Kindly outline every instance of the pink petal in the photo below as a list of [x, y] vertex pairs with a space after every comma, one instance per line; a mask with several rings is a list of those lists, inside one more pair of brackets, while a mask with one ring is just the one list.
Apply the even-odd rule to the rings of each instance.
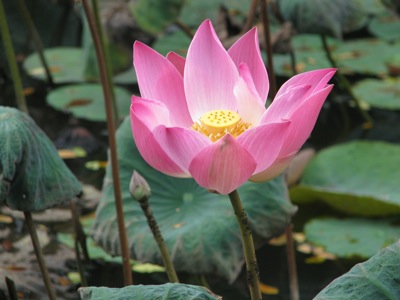
[[296, 154], [296, 152], [287, 156], [278, 158], [275, 162], [273, 162], [275, 163], [265, 170], [259, 173], [252, 176], [249, 180], [253, 182], [262, 182], [270, 180], [278, 176], [283, 173], [288, 166], [290, 162]]
[[259, 97], [265, 102], [266, 101], [269, 89], [269, 81], [267, 72], [260, 52], [257, 29], [258, 28], [254, 27], [244, 35], [233, 45], [232, 44], [231, 48], [227, 51], [238, 68], [241, 63], [246, 63], [249, 67], [251, 73], [254, 80], [255, 86], [258, 92]]
[[278, 154], [280, 153], [281, 147], [285, 140], [286, 134], [290, 124], [290, 121], [286, 121], [281, 123], [272, 123], [264, 124], [248, 130], [242, 134], [237, 138], [237, 142], [245, 149], [249, 152], [256, 162], [257, 166], [254, 173], [258, 173], [263, 171], [272, 165], [277, 158]]
[[189, 166], [192, 160], [199, 152], [212, 143], [210, 139], [198, 132], [191, 129], [172, 127], [174, 128], [167, 128], [163, 126], [159, 126], [154, 132], [154, 136], [162, 148], [173, 161], [185, 172], [189, 174]]
[[279, 156], [287, 156], [292, 153], [298, 151], [308, 138], [315, 125], [317, 118], [325, 100], [332, 89], [334, 85], [330, 85], [325, 88], [315, 93], [308, 97], [306, 101], [294, 111], [292, 113], [288, 118], [291, 122], [287, 133], [285, 142], [282, 146], [282, 150]]
[[238, 71], [232, 60], [223, 47], [216, 34], [210, 21], [206, 20], [201, 24], [194, 37], [188, 50], [184, 73], [184, 84], [188, 107], [191, 116], [194, 121], [198, 120], [203, 114], [211, 110], [220, 109], [225, 109], [234, 111], [238, 110], [233, 92], [234, 86], [238, 78]]
[[171, 62], [170, 62], [164, 57], [152, 49], [144, 44], [136, 41], [134, 45], [134, 63], [141, 95], [143, 98], [156, 100], [163, 102], [172, 113], [171, 116], [171, 120], [174, 125], [185, 127], [189, 127], [193, 122], [190, 117], [186, 102], [183, 85], [183, 79], [181, 75]]
[[332, 68], [328, 68], [326, 69], [320, 69], [302, 73], [292, 77], [282, 85], [278, 92], [276, 96], [277, 98], [280, 94], [284, 93], [294, 85], [300, 85], [304, 84], [311, 85], [312, 88], [310, 89], [309, 93], [311, 93], [325, 87], [326, 85], [336, 72], [336, 69]]
[[301, 106], [306, 99], [304, 96], [308, 93], [311, 88], [310, 85], [303, 84], [301, 85], [293, 85], [291, 88], [287, 89], [285, 93], [281, 93], [272, 103], [268, 108], [262, 117], [261, 123], [274, 122], [279, 122], [282, 118], [289, 119], [292, 114], [297, 108], [297, 107]]
[[[158, 103], [154, 101], [142, 99], [135, 97], [132, 102], [130, 113], [132, 131], [135, 142], [140, 153], [145, 161], [151, 166], [159, 171], [172, 176], [181, 177], [186, 177], [189, 175], [173, 161], [169, 157], [162, 148], [153, 134], [152, 130], [157, 128], [157, 126], [167, 120], [167, 116], [164, 114], [166, 109], [162, 103]], [[161, 112], [161, 117], [159, 116]]]
[[185, 58], [181, 56], [176, 53], [171, 51], [167, 54], [166, 58], [175, 66], [179, 73], [183, 76], [185, 63], [186, 62]]
[[216, 142], [201, 151], [192, 161], [189, 167], [190, 172], [198, 184], [203, 187], [212, 190], [214, 190], [222, 194], [228, 194], [244, 183], [253, 173], [256, 167], [256, 163], [248, 151], [238, 144], [234, 138], [228, 134]]
[[247, 65], [243, 63], [239, 67], [240, 75], [241, 75], [235, 86], [234, 91], [237, 100], [238, 112], [244, 121], [248, 122], [255, 126], [259, 124], [262, 116], [266, 110], [264, 101], [262, 101], [255, 89], [254, 83], [251, 74]]

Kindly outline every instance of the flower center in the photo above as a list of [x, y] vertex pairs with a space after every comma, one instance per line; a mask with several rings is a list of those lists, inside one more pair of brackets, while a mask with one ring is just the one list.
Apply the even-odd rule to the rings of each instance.
[[199, 122], [197, 122], [192, 125], [192, 129], [193, 129], [207, 136], [214, 142], [218, 140], [228, 133], [234, 137], [238, 136], [251, 127], [251, 124], [246, 122], [241, 119], [240, 115], [233, 111], [227, 110], [213, 110], [208, 112], [201, 116]]

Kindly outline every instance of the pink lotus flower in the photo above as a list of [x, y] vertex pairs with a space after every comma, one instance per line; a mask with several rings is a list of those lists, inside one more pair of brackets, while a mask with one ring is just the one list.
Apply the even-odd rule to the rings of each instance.
[[132, 96], [131, 119], [133, 135], [138, 148], [144, 159], [154, 168], [168, 175], [179, 177], [193, 177], [200, 186], [227, 195], [248, 180], [263, 181], [274, 178], [284, 171], [291, 159], [307, 139], [313, 128], [320, 110], [332, 87], [328, 82], [335, 73], [335, 69], [326, 69], [313, 71], [294, 76], [281, 87], [272, 105], [266, 110], [265, 105], [269, 88], [268, 76], [260, 54], [257, 29], [253, 27], [226, 52], [219, 40], [210, 21], [206, 20], [201, 24], [190, 45], [186, 59], [172, 52], [165, 57], [140, 42], [134, 43], [134, 64], [141, 93], [141, 97]]

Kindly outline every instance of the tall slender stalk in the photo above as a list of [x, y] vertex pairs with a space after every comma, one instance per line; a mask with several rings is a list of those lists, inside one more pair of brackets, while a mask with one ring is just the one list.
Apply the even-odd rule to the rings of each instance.
[[[361, 107], [359, 99], [354, 95], [350, 82], [347, 79], [339, 70], [336, 74], [339, 81], [340, 86], [346, 91], [353, 100], [356, 106], [356, 107], [364, 120], [363, 128], [366, 129], [371, 129], [373, 126], [373, 121], [369, 114]], [[336, 61], [332, 55], [328, 43], [326, 36], [326, 35], [322, 34], [321, 37], [323, 48], [327, 57], [333, 68], [338, 68]]]
[[252, 25], [253, 26], [255, 14], [256, 12], [258, 0], [251, 0], [251, 2], [247, 16], [245, 25], [243, 27], [241, 33], [242, 35], [251, 29]]
[[88, 4], [87, 0], [82, 0], [82, 2], [94, 43], [99, 67], [101, 81], [104, 95], [107, 120], [108, 135], [110, 151], [111, 168], [112, 172], [117, 219], [121, 251], [124, 280], [125, 285], [132, 285], [132, 274], [130, 264], [130, 258], [127, 237], [126, 229], [124, 221], [124, 216], [119, 174], [117, 152], [115, 134], [115, 122], [113, 118], [113, 113], [111, 89], [111, 84], [108, 80], [104, 58], [104, 55], [93, 14]]
[[290, 300], [299, 300], [300, 298], [297, 271], [295, 255], [294, 246], [292, 227], [293, 227], [292, 224], [288, 224], [285, 230], [286, 240], [286, 249], [288, 265], [289, 277], [290, 296]]
[[28, 113], [28, 109], [25, 97], [23, 93], [23, 87], [17, 63], [15, 54], [14, 49], [10, 35], [9, 28], [7, 23], [6, 16], [3, 3], [3, 0], [0, 0], [0, 30], [8, 62], [10, 67], [10, 71], [13, 82], [15, 92], [16, 96], [16, 100], [18, 107], [21, 111]]
[[267, 54], [268, 72], [270, 84], [270, 88], [269, 92], [272, 102], [277, 92], [277, 86], [275, 73], [273, 63], [272, 47], [271, 42], [270, 25], [267, 5], [266, 0], [260, 0], [261, 2], [261, 17], [263, 25], [263, 29], [265, 45], [266, 52]]
[[31, 238], [35, 253], [41, 272], [46, 289], [50, 300], [56, 300], [56, 294], [55, 292], [52, 284], [50, 278], [41, 248], [39, 240], [36, 232], [31, 213], [29, 212], [24, 212], [24, 214], [27, 226], [30, 233]]
[[262, 298], [259, 283], [259, 271], [256, 257], [255, 252], [253, 240], [250, 226], [248, 222], [247, 215], [243, 207], [237, 190], [235, 190], [229, 194], [229, 197], [237, 219], [239, 225], [242, 241], [246, 265], [247, 273], [247, 280], [250, 291], [251, 299], [254, 300], [261, 300]]
[[54, 82], [43, 52], [43, 48], [41, 40], [39, 35], [34, 24], [24, 0], [17, 0], [18, 8], [21, 15], [29, 31], [32, 38], [32, 41], [36, 51], [38, 53], [39, 59], [45, 71], [47, 81], [50, 87], [54, 87]]

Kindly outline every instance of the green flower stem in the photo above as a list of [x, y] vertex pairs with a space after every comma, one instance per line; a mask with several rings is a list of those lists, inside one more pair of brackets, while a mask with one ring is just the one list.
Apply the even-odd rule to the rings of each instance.
[[149, 197], [145, 196], [138, 200], [139, 203], [143, 212], [147, 219], [148, 224], [158, 245], [164, 264], [170, 282], [174, 283], [178, 283], [179, 281], [167, 248], [157, 223], [151, 210], [149, 204]]
[[294, 247], [293, 235], [292, 228], [292, 224], [289, 224], [286, 228], [285, 232], [286, 238], [286, 249], [288, 265], [289, 276], [290, 296], [290, 300], [298, 300], [300, 299], [297, 273], [296, 262]]
[[251, 299], [254, 300], [261, 300], [262, 298], [259, 283], [259, 271], [255, 253], [254, 245], [250, 226], [248, 222], [247, 215], [243, 207], [237, 190], [235, 190], [229, 194], [229, 197], [237, 219], [239, 226], [242, 238], [243, 247], [245, 259], [247, 272], [247, 279], [250, 291]]
[[16, 97], [16, 101], [19, 109], [24, 112], [28, 113], [28, 109], [23, 91], [23, 87], [18, 67], [14, 50], [6, 18], [6, 16], [3, 4], [3, 0], [0, 0], [0, 30], [3, 42], [5, 49], [7, 59], [9, 63], [11, 76], [13, 81]]
[[50, 87], [54, 87], [54, 82], [43, 52], [43, 48], [41, 40], [39, 35], [34, 24], [24, 0], [17, 0], [18, 8], [21, 15], [28, 28], [29, 31], [32, 38], [32, 41], [36, 51], [37, 51], [39, 58], [40, 61], [45, 71], [47, 81]]
[[277, 93], [277, 86], [275, 73], [273, 63], [272, 45], [271, 41], [270, 26], [268, 10], [266, 0], [260, 0], [261, 4], [261, 17], [263, 25], [263, 30], [265, 47], [267, 55], [268, 71], [269, 78], [270, 82], [270, 86], [269, 95], [272, 102], [275, 97]]
[[126, 229], [124, 219], [122, 196], [120, 184], [120, 178], [119, 174], [116, 142], [115, 133], [116, 129], [113, 111], [112, 101], [111, 84], [108, 79], [103, 50], [92, 11], [89, 6], [87, 0], [82, 0], [83, 7], [86, 15], [96, 51], [96, 54], [99, 66], [100, 76], [104, 95], [107, 121], [108, 134], [110, 153], [110, 159], [113, 181], [114, 193], [118, 227], [119, 236], [121, 251], [123, 271], [124, 281], [125, 286], [132, 285], [132, 275]]
[[26, 222], [31, 238], [35, 253], [41, 272], [46, 289], [50, 300], [56, 300], [56, 295], [54, 289], [52, 285], [48, 271], [44, 258], [36, 231], [33, 221], [32, 216], [30, 212], [24, 212], [24, 214]]
[[[349, 95], [353, 100], [356, 106], [356, 107], [363, 118], [365, 122], [364, 121], [363, 128], [366, 130], [371, 129], [373, 126], [373, 121], [369, 114], [360, 106], [360, 102], [359, 100], [354, 94], [350, 83], [344, 75], [339, 71], [336, 74], [339, 80], [339, 82], [341, 86]], [[329, 61], [334, 68], [338, 68], [336, 61], [333, 57], [330, 50], [326, 36], [326, 35], [322, 34], [321, 37], [322, 42], [324, 50]]]

